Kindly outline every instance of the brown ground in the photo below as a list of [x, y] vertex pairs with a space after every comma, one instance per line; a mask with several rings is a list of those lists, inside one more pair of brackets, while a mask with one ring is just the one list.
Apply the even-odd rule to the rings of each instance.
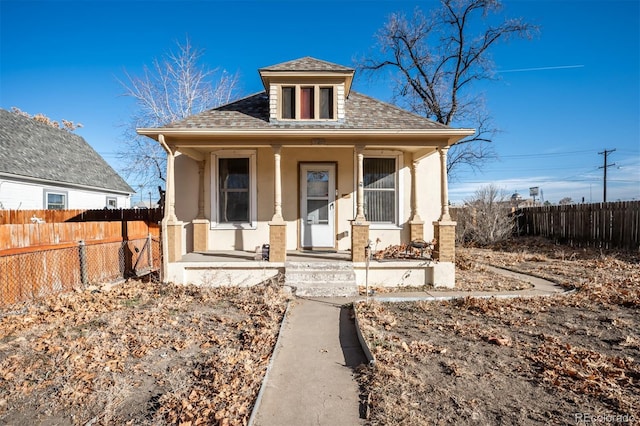
[[136, 282], [132, 281], [109, 289], [96, 289], [50, 297], [19, 312], [0, 311], [0, 424], [88, 425], [111, 424], [246, 424], [259, 389], [277, 334], [286, 303], [277, 286], [266, 284], [249, 289], [230, 288], [214, 289]]
[[[640, 263], [638, 255], [554, 246], [536, 238], [495, 248], [462, 250], [457, 260], [459, 284], [468, 289], [495, 289], [518, 288], [517, 282], [504, 282], [482, 266], [486, 263], [532, 273], [578, 289], [570, 296], [524, 300], [465, 300], [449, 303], [359, 304], [358, 318], [378, 360], [375, 369], [363, 368], [359, 379], [370, 399], [370, 424], [576, 424], [576, 413], [611, 425], [640, 423]], [[246, 424], [260, 386], [286, 304], [276, 285], [264, 285], [250, 289], [210, 289], [131, 282], [109, 289], [96, 289], [52, 297], [15, 313], [16, 307], [0, 310], [0, 424], [185, 424]]]
[[547, 298], [500, 300], [465, 300], [443, 303], [361, 304], [358, 308], [358, 320], [377, 360], [375, 368], [362, 368], [360, 379], [369, 396], [370, 424], [575, 424], [590, 419], [602, 424], [640, 424], [640, 259], [638, 254], [604, 252], [557, 246], [538, 239], [526, 239], [516, 243], [505, 244], [495, 250], [469, 249], [468, 254], [479, 261], [535, 274], [578, 289], [574, 294]]

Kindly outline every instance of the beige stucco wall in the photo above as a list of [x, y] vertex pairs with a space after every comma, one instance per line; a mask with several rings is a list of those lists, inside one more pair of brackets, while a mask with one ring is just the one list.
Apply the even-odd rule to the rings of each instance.
[[[287, 250], [296, 250], [299, 246], [299, 166], [301, 162], [324, 162], [336, 164], [336, 182], [338, 193], [336, 200], [336, 245], [339, 250], [350, 249], [351, 221], [355, 214], [355, 158], [353, 148], [291, 148], [283, 147], [281, 151], [282, 197], [283, 218], [287, 224]], [[208, 231], [209, 250], [253, 250], [257, 247], [269, 242], [269, 222], [274, 214], [274, 159], [273, 148], [256, 148], [257, 190], [257, 220], [255, 229], [222, 229], [214, 227]], [[177, 155], [176, 160], [176, 216], [184, 222], [183, 241], [184, 252], [192, 251], [193, 229], [191, 222], [198, 214], [199, 163], [185, 155]], [[418, 168], [420, 215], [425, 224], [425, 240], [433, 239], [432, 221], [437, 220], [440, 214], [440, 178], [438, 153], [434, 153], [420, 160]], [[406, 153], [401, 155], [403, 164], [399, 175], [401, 190], [400, 227], [371, 225], [370, 237], [374, 242], [379, 237], [378, 249], [408, 241], [409, 235], [409, 222], [411, 218], [411, 174], [412, 154]], [[212, 199], [211, 153], [204, 154], [204, 207], [206, 219], [211, 219]]]

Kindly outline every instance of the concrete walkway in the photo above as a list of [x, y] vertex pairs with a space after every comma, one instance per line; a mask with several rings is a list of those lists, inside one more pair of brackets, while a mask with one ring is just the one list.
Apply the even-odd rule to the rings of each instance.
[[[363, 424], [360, 414], [366, 408], [361, 405], [358, 385], [354, 377], [354, 368], [367, 362], [357, 337], [351, 308], [346, 306], [357, 299], [351, 298], [319, 298], [315, 299], [299, 298], [293, 301], [289, 309], [263, 390], [257, 402], [257, 409], [252, 419], [252, 424], [261, 426], [320, 425], [358, 425]], [[491, 267], [495, 272], [533, 283], [534, 288], [526, 290], [505, 292], [476, 292], [442, 291], [403, 293], [388, 293], [373, 298], [380, 301], [423, 300], [439, 300], [457, 297], [522, 297], [545, 296], [566, 292], [563, 288], [551, 282], [527, 275]]]
[[448, 299], [464, 297], [472, 297], [489, 298], [493, 297], [500, 298], [551, 296], [557, 294], [567, 293], [567, 289], [559, 285], [544, 279], [513, 271], [488, 265], [484, 265], [489, 271], [532, 284], [532, 288], [521, 290], [499, 291], [455, 291], [455, 290], [404, 292], [382, 293], [383, 294], [373, 296], [373, 299], [383, 302], [388, 301], [448, 300]]
[[361, 425], [359, 391], [353, 368], [367, 362], [357, 337], [351, 307], [344, 307], [355, 299], [349, 298], [298, 299], [293, 301], [282, 329], [279, 344], [275, 350], [273, 362], [253, 424], [262, 426], [321, 425]]

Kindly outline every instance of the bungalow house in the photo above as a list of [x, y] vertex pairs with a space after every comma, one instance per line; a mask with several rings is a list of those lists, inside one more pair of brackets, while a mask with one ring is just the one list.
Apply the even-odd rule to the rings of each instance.
[[83, 209], [128, 208], [130, 204], [130, 197], [135, 192], [81, 136], [64, 130], [58, 129], [0, 108], [0, 209]]
[[[307, 57], [259, 69], [265, 91], [158, 128], [140, 128], [137, 133], [156, 139], [168, 153], [165, 216], [164, 220], [165, 282], [221, 282], [225, 273], [236, 281], [250, 282], [252, 267], [260, 274], [282, 272], [289, 278], [295, 269], [313, 270], [319, 274], [307, 274], [307, 281], [343, 281], [350, 275], [359, 286], [370, 280], [372, 285], [431, 284], [452, 287], [454, 283], [454, 223], [449, 216], [446, 165], [448, 148], [461, 139], [474, 133], [473, 129], [456, 129], [437, 123], [351, 90], [355, 69]], [[436, 239], [433, 262], [372, 262], [367, 268], [366, 248], [372, 242], [378, 249], [411, 241]], [[321, 277], [319, 271], [335, 268], [354, 268], [345, 276]], [[242, 255], [268, 245], [268, 262]], [[312, 267], [316, 260], [323, 266]]]

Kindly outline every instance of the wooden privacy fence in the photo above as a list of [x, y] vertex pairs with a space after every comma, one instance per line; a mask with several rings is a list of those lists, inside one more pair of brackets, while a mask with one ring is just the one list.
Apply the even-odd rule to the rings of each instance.
[[[42, 211], [10, 216], [18, 223], [12, 224], [0, 224], [0, 306], [23, 301], [92, 284], [147, 274], [159, 270], [161, 261], [158, 223], [141, 220], [132, 220], [50, 223], [32, 223], [31, 218], [35, 214], [37, 218], [47, 217]], [[72, 220], [79, 215], [64, 210], [61, 217], [66, 215]], [[0, 211], [0, 216], [7, 217], [6, 211]]]
[[83, 210], [78, 209], [74, 210], [0, 210], [0, 225], [9, 224], [24, 224], [40, 222], [51, 223], [76, 222], [82, 222], [97, 221], [101, 222], [108, 221], [114, 222], [129, 221], [144, 221], [148, 223], [159, 223], [162, 219], [162, 213], [161, 209], [156, 208], [154, 209], [105, 209]]
[[626, 201], [620, 202], [531, 207], [516, 210], [518, 220], [518, 234], [523, 235], [539, 235], [560, 240], [569, 244], [593, 246], [607, 248], [616, 248], [638, 250], [640, 246], [640, 201]]

